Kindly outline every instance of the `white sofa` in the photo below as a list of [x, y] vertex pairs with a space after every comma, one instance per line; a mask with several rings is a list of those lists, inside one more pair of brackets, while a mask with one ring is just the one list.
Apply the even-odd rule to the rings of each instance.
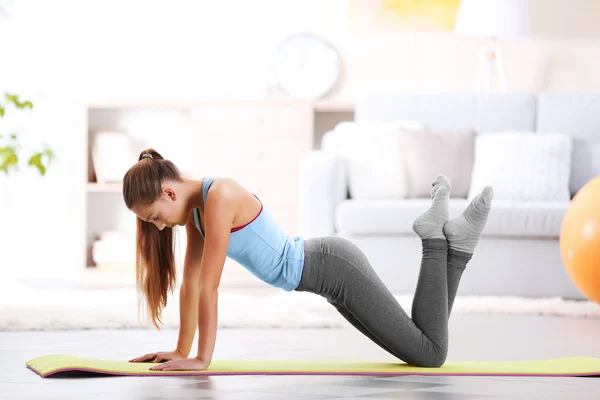
[[[378, 94], [363, 98], [356, 105], [355, 122], [363, 122], [409, 120], [418, 121], [431, 130], [452, 130], [471, 129], [474, 133], [512, 131], [544, 133], [559, 132], [570, 135], [573, 140], [571, 174], [568, 182], [570, 197], [564, 201], [525, 201], [495, 200], [486, 228], [460, 285], [458, 294], [467, 295], [504, 295], [534, 297], [560, 297], [576, 299], [584, 298], [571, 281], [563, 266], [559, 246], [559, 236], [562, 220], [572, 197], [586, 181], [600, 173], [600, 93], [494, 93], [488, 94], [446, 93], [442, 94]], [[300, 233], [305, 238], [334, 235], [349, 238], [365, 251], [377, 273], [394, 293], [413, 293], [417, 280], [421, 253], [420, 240], [412, 230], [413, 220], [430, 206], [430, 199], [423, 198], [353, 199], [349, 191], [347, 161], [335, 151], [340, 139], [332, 140], [333, 132], [327, 132], [323, 138], [322, 148], [305, 154], [300, 164], [299, 191]], [[469, 204], [469, 198], [451, 198], [451, 217], [457, 216]]]

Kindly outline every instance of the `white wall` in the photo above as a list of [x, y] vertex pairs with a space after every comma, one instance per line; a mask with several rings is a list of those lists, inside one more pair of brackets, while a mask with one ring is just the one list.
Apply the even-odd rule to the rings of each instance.
[[[0, 5], [9, 11], [11, 19], [0, 19], [0, 91], [16, 91], [34, 100], [37, 108], [21, 123], [34, 146], [39, 138], [47, 140], [58, 152], [58, 160], [44, 180], [31, 171], [11, 178], [0, 176], [0, 267], [3, 273], [61, 277], [80, 267], [70, 245], [78, 233], [74, 216], [80, 209], [84, 178], [82, 146], [83, 122], [77, 108], [81, 100], [108, 98], [172, 100], [207, 98], [260, 98], [266, 96], [270, 56], [278, 44], [287, 34], [300, 31], [316, 33], [331, 42], [340, 52], [345, 64], [344, 78], [330, 98], [352, 100], [369, 91], [386, 90], [409, 91], [455, 91], [471, 89], [481, 39], [456, 38], [452, 33], [413, 33], [351, 32], [348, 25], [348, 0], [155, 1], [96, 0], [92, 1], [0, 0]], [[522, 91], [559, 90], [600, 90], [597, 67], [600, 63], [600, 24], [596, 23], [600, 10], [600, 0], [533, 0], [533, 29], [536, 37], [528, 41], [499, 42], [504, 53], [509, 90]]]

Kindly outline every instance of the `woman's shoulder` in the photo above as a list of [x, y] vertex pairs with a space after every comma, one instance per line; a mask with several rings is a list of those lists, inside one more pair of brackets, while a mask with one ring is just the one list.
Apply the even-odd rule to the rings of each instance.
[[228, 177], [204, 177], [204, 185], [211, 184], [207, 190], [208, 193], [212, 193], [221, 196], [230, 196], [234, 194], [241, 189], [245, 189], [235, 179]]
[[250, 189], [245, 187], [233, 178], [227, 177], [219, 177], [214, 180], [208, 192], [206, 203], [208, 204], [212, 201], [217, 202], [221, 205], [226, 205], [233, 206], [237, 208], [245, 208], [245, 206], [254, 204], [257, 200]]

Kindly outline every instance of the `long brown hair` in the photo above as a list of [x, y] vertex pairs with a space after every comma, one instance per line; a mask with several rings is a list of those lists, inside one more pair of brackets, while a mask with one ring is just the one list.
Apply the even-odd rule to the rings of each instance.
[[[163, 309], [167, 304], [168, 292], [173, 290], [177, 282], [174, 252], [173, 229], [166, 227], [161, 231], [153, 224], [137, 218], [136, 280], [139, 295], [138, 310], [139, 315], [142, 296], [146, 297], [148, 312], [154, 326], [160, 330], [158, 323], [162, 323], [160, 316]], [[137, 163], [132, 166], [125, 174], [123, 180], [123, 196], [126, 206], [131, 210], [133, 206], [140, 203], [149, 205], [161, 196], [163, 182], [167, 180], [182, 180], [180, 172], [173, 162], [165, 159], [154, 149], [150, 148], [141, 152]]]

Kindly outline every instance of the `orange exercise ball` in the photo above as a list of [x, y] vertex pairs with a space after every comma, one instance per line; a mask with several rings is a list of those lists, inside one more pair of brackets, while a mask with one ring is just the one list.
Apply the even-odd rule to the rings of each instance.
[[585, 297], [600, 304], [600, 175], [588, 182], [576, 193], [563, 219], [560, 235], [560, 247], [562, 260], [568, 274], [575, 285]]

